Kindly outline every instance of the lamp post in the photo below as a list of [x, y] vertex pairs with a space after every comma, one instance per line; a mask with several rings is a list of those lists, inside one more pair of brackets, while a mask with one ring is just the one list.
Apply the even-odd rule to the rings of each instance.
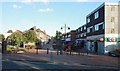
[[64, 42], [66, 39], [66, 31], [67, 29], [70, 30], [70, 27], [66, 26], [66, 24], [60, 28], [62, 29], [60, 30], [64, 29], [65, 31], [64, 30], [65, 36], [64, 34], [65, 38], [64, 36]]

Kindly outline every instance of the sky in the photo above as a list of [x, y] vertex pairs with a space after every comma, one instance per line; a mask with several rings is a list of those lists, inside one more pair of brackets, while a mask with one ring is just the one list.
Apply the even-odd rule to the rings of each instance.
[[[64, 26], [66, 24], [72, 30], [75, 30], [86, 23], [86, 16], [95, 9], [103, 3], [105, 1], [100, 1], [100, 2], [97, 0], [98, 1], [93, 0], [90, 2], [87, 1], [89, 0], [75, 0], [77, 1], [69, 0], [63, 0], [65, 1], [59, 0], [61, 1], [57, 0], [56, 2], [51, 0], [52, 1], [44, 0], [39, 1], [37, 0], [18, 0], [8, 1], [10, 0], [5, 0], [0, 2], [0, 33], [4, 33], [11, 29], [11, 30], [16, 31], [14, 30], [19, 30], [24, 31], [29, 29], [34, 26], [37, 26], [35, 27], [39, 28], [44, 31], [45, 30], [48, 35], [53, 36], [55, 35], [56, 30], [61, 31], [63, 34], [64, 32], [64, 30], [59, 29]], [[68, 33], [70, 30], [67, 30]]]

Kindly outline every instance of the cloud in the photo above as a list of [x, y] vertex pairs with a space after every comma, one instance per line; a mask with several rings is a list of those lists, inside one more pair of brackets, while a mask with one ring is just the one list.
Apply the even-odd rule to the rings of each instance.
[[76, 2], [89, 2], [89, 0], [76, 0]]
[[25, 3], [30, 3], [28, 4], [35, 2], [43, 2], [44, 4], [48, 4], [49, 0], [23, 0], [20, 2]]
[[47, 9], [39, 9], [38, 12], [50, 12], [54, 11], [54, 10], [50, 8], [45, 8]]
[[34, 1], [32, 0], [23, 0], [20, 2], [25, 3], [32, 3]]
[[47, 0], [41, 0], [43, 3], [48, 4], [49, 1]]
[[18, 9], [22, 8], [22, 7], [15, 4], [14, 3], [13, 8], [17, 8]]

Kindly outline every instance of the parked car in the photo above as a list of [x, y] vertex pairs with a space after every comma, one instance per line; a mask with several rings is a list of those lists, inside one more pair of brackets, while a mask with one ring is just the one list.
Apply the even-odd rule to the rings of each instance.
[[108, 52], [108, 55], [111, 56], [116, 57], [120, 57], [120, 47], [116, 49], [116, 50]]
[[24, 51], [17, 51], [18, 54], [25, 53]]

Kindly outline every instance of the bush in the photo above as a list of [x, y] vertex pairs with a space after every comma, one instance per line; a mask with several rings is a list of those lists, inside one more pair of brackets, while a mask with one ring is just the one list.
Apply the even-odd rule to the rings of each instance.
[[22, 51], [27, 52], [27, 49], [25, 48], [19, 48], [18, 51]]
[[27, 49], [25, 48], [20, 48], [22, 47], [8, 45], [7, 48], [7, 52], [10, 53], [16, 53], [18, 51], [22, 51], [27, 52]]
[[14, 52], [16, 47], [15, 46], [7, 45], [7, 52], [9, 53], [13, 53]]

